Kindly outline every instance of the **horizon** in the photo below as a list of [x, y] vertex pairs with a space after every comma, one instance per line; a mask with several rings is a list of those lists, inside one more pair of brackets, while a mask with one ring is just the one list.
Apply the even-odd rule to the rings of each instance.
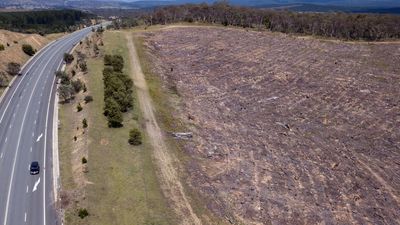
[[[288, 4], [308, 4], [321, 5], [344, 6], [352, 6], [367, 7], [371, 6], [376, 7], [376, 6], [385, 7], [400, 7], [400, 1], [394, 0], [243, 0], [228, 0], [227, 2], [232, 4], [239, 5], [268, 5], [279, 4], [283, 5]], [[172, 2], [189, 3], [216, 2], [219, 0], [112, 0], [114, 1], [127, 2], [131, 3], [136, 2]]]

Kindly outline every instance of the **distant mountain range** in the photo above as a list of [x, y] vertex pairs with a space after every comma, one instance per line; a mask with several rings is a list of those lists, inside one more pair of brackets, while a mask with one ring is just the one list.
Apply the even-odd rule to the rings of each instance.
[[[387, 13], [393, 13], [400, 14], [400, 0], [230, 0], [229, 2], [234, 5], [239, 5], [260, 8], [272, 8], [278, 10], [288, 10], [306, 12], [328, 12], [332, 11], [353, 12]], [[103, 0], [1, 0], [0, 4], [0, 8], [56, 8], [62, 8], [99, 9], [115, 8], [122, 9], [138, 9], [160, 7], [158, 6], [175, 5], [189, 3], [206, 3], [211, 4], [215, 2], [215, 0], [148, 0], [135, 1]]]

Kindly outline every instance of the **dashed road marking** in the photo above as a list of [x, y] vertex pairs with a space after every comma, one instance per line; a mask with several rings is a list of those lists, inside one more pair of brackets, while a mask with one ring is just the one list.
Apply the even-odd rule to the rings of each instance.
[[32, 192], [35, 192], [36, 191], [38, 186], [40, 182], [40, 176], [39, 179], [36, 181], [32, 190]]
[[37, 139], [36, 142], [39, 142], [43, 135], [43, 133], [41, 133]]

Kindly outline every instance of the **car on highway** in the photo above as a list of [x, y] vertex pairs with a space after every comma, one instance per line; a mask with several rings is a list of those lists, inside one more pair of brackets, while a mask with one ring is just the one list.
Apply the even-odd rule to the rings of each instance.
[[35, 161], [33, 161], [30, 166], [30, 174], [33, 175], [39, 174], [40, 170], [39, 162]]

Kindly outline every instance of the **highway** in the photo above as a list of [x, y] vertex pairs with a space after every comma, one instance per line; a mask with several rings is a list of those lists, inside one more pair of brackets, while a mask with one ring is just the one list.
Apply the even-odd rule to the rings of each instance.
[[[53, 179], [53, 164], [52, 160], [53, 152], [53, 117], [56, 89], [56, 83], [55, 72], [60, 69], [63, 62], [63, 54], [72, 50], [73, 46], [90, 33], [92, 28], [90, 27], [75, 32], [49, 44], [36, 54], [24, 67], [22, 71], [23, 76], [18, 76], [0, 103], [0, 225], [51, 225], [60, 224], [55, 205]], [[29, 166], [32, 161], [38, 161], [40, 165], [40, 173], [36, 175], [30, 175]]]

